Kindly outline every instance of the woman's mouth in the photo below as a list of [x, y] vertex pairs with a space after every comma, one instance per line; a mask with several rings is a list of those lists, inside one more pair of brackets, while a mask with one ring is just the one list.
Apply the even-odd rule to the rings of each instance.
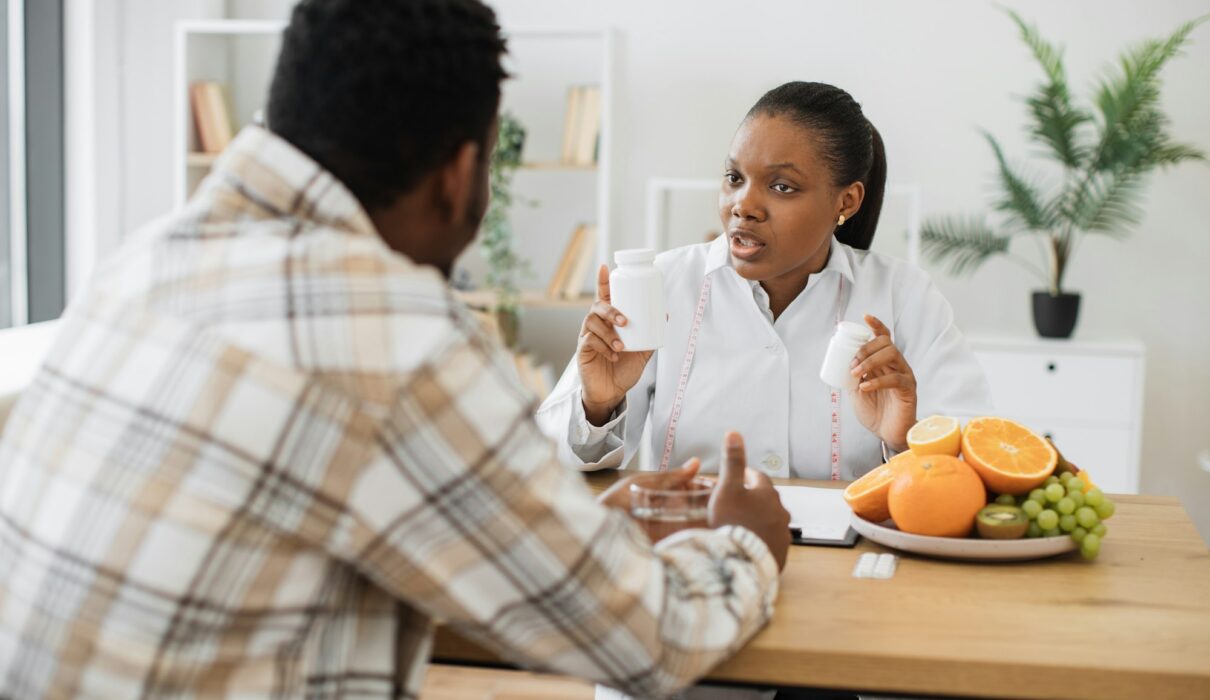
[[742, 260], [748, 261], [759, 255], [767, 245], [762, 240], [747, 232], [743, 231], [732, 231], [730, 234], [730, 250], [733, 256]]

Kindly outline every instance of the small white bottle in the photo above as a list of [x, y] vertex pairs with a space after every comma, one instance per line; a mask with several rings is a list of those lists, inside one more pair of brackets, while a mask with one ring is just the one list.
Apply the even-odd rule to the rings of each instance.
[[610, 275], [611, 304], [628, 319], [624, 326], [614, 326], [626, 351], [655, 350], [663, 346], [666, 325], [665, 296], [662, 275], [653, 265], [657, 251], [650, 249], [616, 250], [614, 257], [617, 266]]
[[853, 322], [839, 322], [828, 346], [819, 376], [827, 384], [837, 389], [853, 391], [859, 384], [858, 378], [853, 376], [851, 364], [857, 353], [862, 346], [873, 339], [873, 332], [865, 325]]

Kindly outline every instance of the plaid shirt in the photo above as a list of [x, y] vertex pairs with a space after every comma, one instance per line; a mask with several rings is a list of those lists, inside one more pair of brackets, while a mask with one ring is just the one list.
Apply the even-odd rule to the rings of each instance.
[[578, 473], [562, 468], [532, 419], [535, 398], [523, 389], [510, 359], [452, 297], [442, 277], [387, 249], [351, 192], [285, 141], [260, 129], [245, 130], [184, 210], [135, 234], [64, 314], [57, 342], [10, 418], [0, 446], [0, 695], [8, 697], [409, 697], [418, 692], [436, 620], [443, 621], [522, 665], [593, 679], [639, 695], [664, 695], [695, 679], [747, 641], [769, 618], [778, 587], [775, 563], [760, 538], [740, 527], [684, 532], [654, 548], [624, 513], [597, 505]]

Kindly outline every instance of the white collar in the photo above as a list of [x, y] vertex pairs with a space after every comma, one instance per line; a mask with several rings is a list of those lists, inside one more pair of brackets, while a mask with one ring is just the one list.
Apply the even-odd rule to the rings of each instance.
[[[831, 271], [841, 274], [848, 280], [850, 284], [854, 283], [854, 277], [848, 253], [848, 246], [841, 243], [833, 236], [831, 240], [828, 260], [820, 274]], [[707, 254], [704, 270], [705, 277], [723, 267], [733, 267], [732, 259], [729, 250], [729, 237], [724, 233], [711, 242]]]

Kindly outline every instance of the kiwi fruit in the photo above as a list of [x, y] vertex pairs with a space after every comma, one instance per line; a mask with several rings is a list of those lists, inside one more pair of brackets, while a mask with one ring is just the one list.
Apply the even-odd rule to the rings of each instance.
[[989, 539], [1018, 539], [1025, 535], [1029, 525], [1029, 520], [1026, 514], [1020, 507], [996, 504], [992, 504], [985, 507], [977, 513], [976, 520], [977, 531], [982, 538]]

